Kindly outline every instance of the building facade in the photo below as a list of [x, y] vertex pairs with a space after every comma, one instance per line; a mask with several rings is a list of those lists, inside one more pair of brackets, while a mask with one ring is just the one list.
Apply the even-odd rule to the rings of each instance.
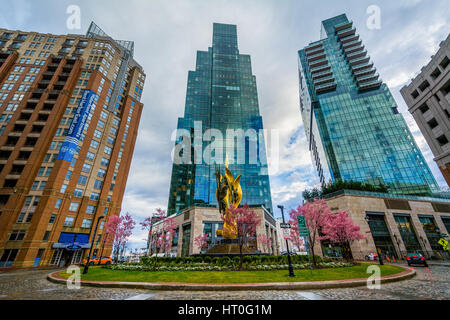
[[438, 52], [432, 57], [430, 62], [422, 68], [419, 74], [407, 85], [403, 87], [400, 91], [409, 109], [432, 151], [434, 158], [448, 185], [450, 186], [450, 78], [450, 34], [446, 40], [441, 42]]
[[[209, 249], [213, 247], [219, 239], [216, 234], [216, 230], [223, 227], [223, 222], [217, 208], [213, 208], [206, 206], [193, 206], [171, 216], [177, 225], [176, 234], [173, 239], [171, 248], [167, 251], [172, 256], [186, 256], [204, 253]], [[260, 217], [261, 221], [256, 230], [256, 235], [255, 239], [250, 239], [249, 246], [253, 246], [258, 252], [274, 255], [278, 255], [280, 251], [277, 240], [278, 236], [275, 219], [272, 217], [271, 213], [262, 206], [254, 206], [250, 208]], [[164, 225], [164, 221], [158, 221], [153, 227], [151, 238], [151, 255], [164, 255], [167, 253], [158, 253], [158, 249], [155, 247], [156, 239], [162, 236]], [[196, 245], [195, 238], [204, 234], [208, 234], [208, 249], [202, 250]], [[272, 245], [270, 249], [257, 241], [257, 236], [263, 234], [272, 240]]]
[[[450, 199], [426, 197], [397, 195], [347, 190], [343, 190], [326, 196], [325, 201], [332, 212], [343, 210], [347, 211], [353, 222], [361, 227], [360, 232], [367, 238], [350, 243], [350, 248], [354, 259], [364, 259], [367, 255], [381, 250], [382, 256], [391, 260], [396, 259], [406, 259], [407, 253], [421, 252], [427, 259], [450, 259], [449, 251], [445, 251], [438, 241], [443, 237], [447, 237], [450, 233]], [[314, 248], [324, 256], [330, 256], [330, 252], [334, 253], [341, 252], [340, 248], [335, 248], [330, 244], [322, 242], [320, 246]]]
[[[119, 215], [143, 106], [140, 100], [145, 79], [142, 67], [133, 59], [134, 43], [127, 41], [115, 41], [92, 22], [86, 35], [58, 35], [0, 29], [0, 267], [24, 267], [74, 264], [79, 263], [90, 247], [90, 242], [94, 240], [94, 254], [103, 249], [103, 255], [110, 255], [111, 246], [103, 246], [105, 235], [103, 225], [111, 215]], [[100, 216], [104, 217], [93, 240], [93, 233]]]
[[[183, 143], [189, 146], [182, 151], [186, 157], [183, 162], [173, 164], [168, 205], [168, 214], [171, 215], [197, 204], [216, 206], [216, 178], [214, 174], [218, 168], [223, 174], [226, 158], [233, 176], [241, 175], [240, 182], [243, 192], [242, 204], [263, 205], [269, 212], [273, 212], [263, 132], [263, 123], [260, 115], [255, 77], [252, 73], [250, 56], [238, 53], [237, 28], [233, 25], [213, 23], [213, 45], [206, 51], [197, 51], [196, 71], [189, 71], [184, 118], [178, 118], [178, 131], [176, 145]], [[175, 150], [176, 156], [180, 153], [176, 146]]]
[[435, 180], [402, 115], [398, 112], [396, 103], [386, 85], [380, 78], [352, 22], [344, 14], [322, 21], [321, 40], [311, 43], [298, 52], [300, 85], [300, 109], [311, 155], [322, 185], [339, 179], [357, 181], [377, 185], [382, 184], [386, 185], [390, 193], [424, 195], [439, 190]]

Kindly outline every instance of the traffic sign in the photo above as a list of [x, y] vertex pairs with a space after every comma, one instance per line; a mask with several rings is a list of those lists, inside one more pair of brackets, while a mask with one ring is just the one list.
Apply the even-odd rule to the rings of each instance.
[[291, 225], [288, 223], [280, 223], [280, 227], [283, 228], [291, 228]]
[[299, 216], [297, 217], [299, 229], [299, 236], [304, 237], [305, 237], [309, 236], [309, 232], [307, 227], [306, 224], [305, 217], [303, 216]]

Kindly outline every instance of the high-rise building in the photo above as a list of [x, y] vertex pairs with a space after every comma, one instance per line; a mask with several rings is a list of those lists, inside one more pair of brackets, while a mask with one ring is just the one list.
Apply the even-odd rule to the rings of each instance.
[[450, 83], [450, 34], [446, 40], [441, 42], [438, 52], [432, 56], [431, 60], [410, 83], [401, 89], [401, 93], [409, 109], [426, 140], [435, 158], [434, 158], [448, 185], [450, 186]]
[[[240, 183], [243, 190], [243, 198], [240, 204], [262, 205], [271, 213], [272, 209], [270, 188], [264, 142], [264, 138], [262, 134], [263, 124], [259, 111], [256, 83], [256, 79], [252, 72], [250, 55], [239, 54], [236, 25], [213, 23], [213, 45], [206, 51], [197, 51], [196, 71], [190, 71], [188, 77], [185, 111], [184, 117], [178, 119], [178, 129], [187, 131], [192, 143], [192, 151], [188, 160], [183, 163], [174, 163], [172, 173], [168, 209], [168, 214], [173, 214], [194, 205], [216, 205], [216, 178], [214, 174], [217, 168], [224, 172], [224, 159], [228, 157], [229, 167], [235, 177], [241, 174]], [[211, 141], [223, 142], [224, 149], [209, 151]], [[209, 129], [214, 129], [220, 132], [223, 137], [213, 136]]]
[[380, 78], [352, 22], [347, 19], [346, 14], [338, 16], [322, 21], [321, 40], [313, 42], [298, 52], [300, 85], [300, 106], [302, 118], [312, 157], [322, 184], [340, 179], [346, 181], [351, 180], [378, 185], [382, 184], [386, 185], [390, 193], [401, 194], [426, 194], [439, 190], [436, 182], [402, 115], [398, 112], [397, 105], [388, 88]]
[[[111, 245], [104, 246], [105, 232], [103, 225], [111, 215], [119, 215], [143, 106], [140, 100], [145, 79], [142, 67], [133, 59], [134, 42], [113, 40], [92, 22], [86, 35], [58, 35], [0, 29], [0, 253], [0, 267], [23, 267], [79, 263], [90, 247], [90, 242], [94, 240], [94, 255], [110, 255]], [[94, 239], [93, 234], [98, 220], [100, 224]]]

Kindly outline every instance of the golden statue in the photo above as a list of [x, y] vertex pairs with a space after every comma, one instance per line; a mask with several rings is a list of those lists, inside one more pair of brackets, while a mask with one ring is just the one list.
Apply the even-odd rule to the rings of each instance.
[[[219, 170], [215, 172], [217, 183], [216, 195], [219, 208], [219, 212], [223, 215], [227, 216], [229, 214], [229, 210], [230, 206], [237, 208], [242, 200], [242, 189], [240, 185], [241, 174], [235, 179], [228, 167], [228, 155], [225, 161], [225, 172], [223, 177]], [[224, 222], [224, 226], [223, 229], [219, 229], [216, 231], [217, 236], [221, 236], [226, 239], [235, 239], [237, 232], [235, 223], [230, 225], [228, 222]]]

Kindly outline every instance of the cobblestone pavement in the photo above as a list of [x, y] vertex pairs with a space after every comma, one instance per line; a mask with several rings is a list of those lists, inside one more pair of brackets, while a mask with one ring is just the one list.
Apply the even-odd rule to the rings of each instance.
[[49, 282], [45, 277], [51, 270], [15, 271], [0, 273], [0, 300], [23, 299], [64, 299], [74, 300], [87, 299], [110, 300], [176, 300], [181, 299], [186, 300], [209, 299], [234, 300], [243, 300], [248, 299], [257, 300], [261, 299], [280, 300], [359, 300], [363, 299], [388, 300], [404, 300], [416, 299], [420, 300], [435, 299], [450, 299], [450, 268], [443, 266], [431, 266], [430, 268], [416, 267], [417, 276], [409, 280], [381, 285], [381, 289], [370, 289], [363, 287], [340, 289], [329, 289], [305, 291], [284, 290], [278, 291], [231, 291], [225, 292], [203, 291], [160, 291], [124, 289], [106, 289], [91, 287], [83, 287], [77, 290], [69, 290], [66, 286]]

